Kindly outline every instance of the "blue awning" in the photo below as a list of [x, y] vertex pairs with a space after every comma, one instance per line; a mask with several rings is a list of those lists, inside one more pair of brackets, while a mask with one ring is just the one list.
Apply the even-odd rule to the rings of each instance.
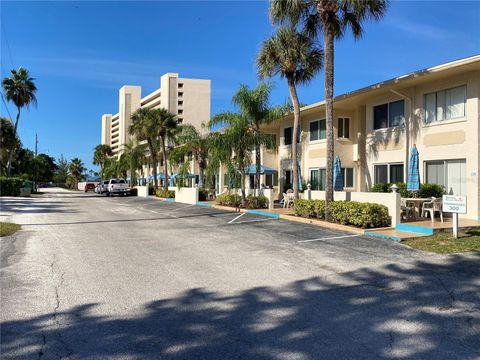
[[[262, 165], [260, 167], [260, 174], [273, 174], [277, 173], [277, 170], [275, 170], [272, 168]], [[247, 170], [247, 174], [256, 174], [256, 164], [250, 164]]]

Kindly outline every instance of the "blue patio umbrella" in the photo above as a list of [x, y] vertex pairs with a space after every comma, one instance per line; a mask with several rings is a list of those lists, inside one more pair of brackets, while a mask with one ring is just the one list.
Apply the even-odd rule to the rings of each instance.
[[158, 175], [157, 173], [157, 178], [158, 180], [162, 180], [165, 179], [164, 173], [159, 173]]
[[407, 185], [407, 191], [411, 192], [415, 192], [420, 189], [419, 170], [419, 154], [415, 144], [411, 151], [409, 162], [408, 172]]
[[[261, 165], [260, 168], [260, 174], [274, 174], [278, 172], [272, 168], [269, 167], [264, 165]], [[256, 174], [256, 164], [250, 164], [247, 170], [247, 174]]]
[[147, 176], [147, 182], [151, 182], [154, 178], [152, 175], [148, 175], [150, 176]]
[[340, 157], [337, 155], [334, 162], [333, 175], [334, 190], [337, 191], [343, 191], [343, 186], [344, 182], [342, 170]]
[[170, 187], [174, 187], [174, 178], [173, 176], [169, 176], [169, 182], [168, 186]]

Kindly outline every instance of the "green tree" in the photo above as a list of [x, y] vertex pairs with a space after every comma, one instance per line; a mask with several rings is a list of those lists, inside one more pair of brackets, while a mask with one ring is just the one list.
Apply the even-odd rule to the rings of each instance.
[[350, 0], [273, 0], [270, 9], [270, 17], [274, 23], [282, 23], [286, 22], [296, 26], [300, 25], [308, 35], [315, 39], [322, 33], [325, 52], [325, 94], [327, 145], [326, 184], [326, 220], [331, 221], [328, 204], [333, 200], [333, 170], [334, 152], [333, 122], [334, 74], [334, 41], [341, 38], [350, 29], [353, 35], [357, 39], [361, 38], [363, 31], [363, 23], [367, 20], [378, 20], [383, 17], [386, 12], [388, 4], [387, 0], [370, 0], [366, 1]]
[[57, 161], [57, 168], [55, 172], [54, 178], [54, 182], [62, 184], [66, 183], [67, 178], [69, 174], [69, 163], [62, 154], [61, 156]]
[[36, 181], [45, 183], [53, 181], [55, 173], [57, 166], [54, 158], [46, 154], [40, 153], [35, 159]]
[[190, 152], [199, 165], [199, 181], [198, 185], [200, 189], [205, 187], [205, 171], [208, 165], [210, 149], [211, 149], [213, 141], [213, 137], [212, 133], [203, 133], [193, 126], [191, 125], [183, 125], [178, 137], [178, 141], [180, 145], [175, 149], [178, 151], [183, 150], [180, 156], [185, 156]]
[[[262, 146], [270, 150], [276, 150], [275, 142], [263, 134], [261, 127], [274, 121], [282, 118], [284, 113], [284, 108], [278, 106], [274, 107], [270, 106], [270, 96], [272, 88], [272, 84], [263, 83], [259, 83], [255, 89], [251, 89], [246, 85], [241, 85], [233, 97], [233, 102], [239, 109], [241, 114], [248, 119], [250, 131], [254, 137], [255, 147], [255, 158], [256, 172], [254, 188], [259, 192], [260, 188], [261, 158], [261, 152]], [[269, 139], [264, 143], [261, 142], [266, 139]]]
[[[160, 141], [160, 146], [164, 164], [164, 175], [165, 179], [164, 184], [164, 190], [167, 191], [168, 189], [168, 157], [167, 146], [174, 144], [179, 131], [178, 127], [178, 123], [175, 115], [171, 113], [167, 110], [162, 108], [152, 110], [152, 120], [154, 129], [154, 133]], [[155, 178], [157, 173], [154, 173]]]
[[78, 158], [73, 158], [75, 159], [72, 159], [69, 165], [69, 174], [71, 175], [74, 180], [74, 189], [78, 191], [78, 183], [81, 179], [83, 174], [86, 169], [84, 166], [83, 162]]
[[113, 156], [113, 152], [111, 147], [109, 145], [103, 144], [99, 144], [94, 148], [93, 163], [95, 165], [99, 165], [101, 169], [100, 172], [100, 176], [104, 177], [103, 176], [103, 171], [107, 158]]
[[146, 149], [144, 145], [135, 143], [135, 141], [131, 140], [127, 143], [123, 145], [123, 154], [121, 155], [119, 160], [121, 164], [120, 166], [125, 173], [129, 171], [131, 179], [130, 180], [132, 184], [136, 184], [137, 175], [137, 170], [143, 170], [143, 165], [145, 162], [145, 153]]
[[158, 186], [157, 172], [158, 162], [158, 141], [157, 137], [158, 131], [158, 125], [155, 119], [154, 110], [144, 108], [140, 108], [131, 115], [131, 124], [129, 128], [129, 133], [134, 136], [138, 142], [146, 141], [149, 150], [150, 160], [153, 168], [154, 186], [156, 189]]
[[298, 198], [298, 170], [297, 139], [299, 138], [300, 122], [300, 105], [296, 88], [298, 84], [306, 84], [311, 81], [317, 72], [321, 69], [323, 54], [321, 50], [310, 37], [298, 32], [292, 26], [286, 27], [281, 26], [272, 37], [263, 42], [261, 49], [257, 57], [257, 65], [260, 78], [266, 78], [278, 75], [287, 80], [289, 92], [293, 107], [294, 124], [293, 128], [292, 151], [293, 190], [295, 198]]
[[[22, 67], [21, 66], [18, 70], [12, 69], [10, 77], [5, 77], [2, 82], [3, 89], [7, 100], [13, 102], [17, 109], [16, 119], [14, 125], [13, 139], [17, 137], [17, 130], [22, 108], [27, 107], [31, 104], [36, 104], [37, 102], [36, 93], [37, 89], [34, 82], [34, 78], [30, 77], [28, 70]], [[7, 175], [10, 176], [14, 152], [15, 152], [15, 148], [13, 144], [10, 150], [7, 165]]]
[[8, 161], [9, 153], [13, 151], [14, 154], [18, 152], [18, 150], [21, 146], [20, 140], [18, 138], [15, 134], [13, 125], [9, 119], [0, 116], [0, 169], [2, 176], [7, 174]]

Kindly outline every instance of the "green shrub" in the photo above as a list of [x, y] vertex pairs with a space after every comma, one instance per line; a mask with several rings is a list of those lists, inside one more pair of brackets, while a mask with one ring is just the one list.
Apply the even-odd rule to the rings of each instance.
[[166, 191], [162, 188], [160, 188], [156, 190], [156, 196], [162, 198], [175, 198], [175, 191], [173, 190], [168, 190]]
[[445, 192], [444, 193], [443, 187], [437, 184], [430, 184], [426, 183], [421, 185], [418, 195], [418, 197], [422, 198], [435, 197], [441, 197], [443, 196]]
[[23, 187], [23, 182], [24, 182], [21, 178], [17, 177], [2, 177], [4, 176], [0, 177], [0, 196], [19, 196], [20, 194], [20, 188]]
[[[363, 228], [383, 227], [390, 225], [390, 220], [387, 207], [379, 204], [365, 203], [350, 201], [332, 201], [329, 207], [332, 218], [335, 222], [345, 225], [351, 225]], [[306, 200], [300, 199], [294, 201], [294, 210], [296, 215], [303, 217], [325, 219], [325, 202], [322, 200]]]
[[215, 200], [217, 204], [225, 206], [234, 206], [236, 207], [240, 205], [242, 199], [240, 195], [236, 194], [222, 194], [217, 196]]
[[130, 191], [130, 195], [133, 196], [138, 196], [138, 189], [136, 188], [131, 188]]
[[246, 205], [245, 203], [246, 208], [253, 209], [268, 208], [268, 198], [262, 195], [257, 196], [249, 195], [246, 199]]
[[388, 183], [378, 183], [374, 184], [370, 191], [373, 192], [381, 193], [385, 193], [389, 191], [390, 188], [390, 184]]
[[199, 201], [206, 201], [208, 196], [208, 192], [203, 188], [199, 188]]

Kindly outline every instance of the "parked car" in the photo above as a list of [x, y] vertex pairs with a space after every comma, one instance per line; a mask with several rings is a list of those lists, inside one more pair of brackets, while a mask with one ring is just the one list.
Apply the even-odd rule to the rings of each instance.
[[116, 194], [123, 195], [128, 195], [130, 192], [130, 187], [128, 183], [128, 182], [123, 179], [110, 179], [107, 186], [106, 193], [107, 196], [112, 196]]
[[84, 191], [86, 192], [90, 191], [94, 191], [95, 193], [95, 189], [96, 187], [94, 183], [87, 183], [85, 186]]
[[98, 194], [102, 194], [106, 193], [109, 180], [102, 180], [97, 186], [95, 189], [95, 192]]

